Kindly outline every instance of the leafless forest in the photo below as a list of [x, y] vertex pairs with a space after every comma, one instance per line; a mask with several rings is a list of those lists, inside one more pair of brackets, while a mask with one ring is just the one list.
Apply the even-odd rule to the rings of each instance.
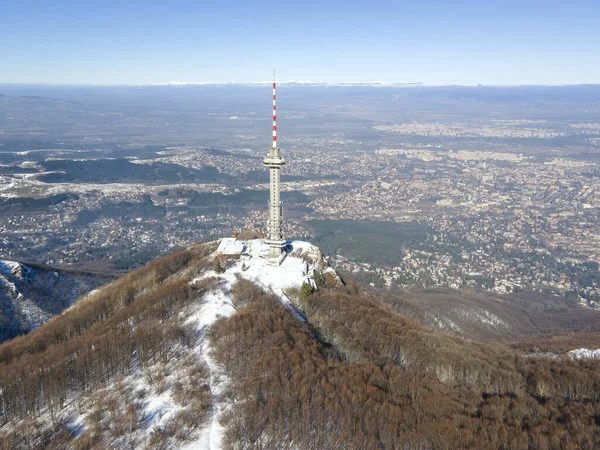
[[363, 295], [356, 285], [311, 295], [300, 302], [308, 324], [299, 323], [269, 295], [256, 295], [245, 310], [220, 323], [213, 337], [217, 355], [235, 381], [230, 394], [244, 412], [231, 415], [227, 427], [229, 448], [276, 448], [292, 441], [302, 448], [441, 448], [445, 449], [468, 448], [490, 449], [505, 448], [596, 448], [600, 443], [598, 392], [600, 379], [598, 363], [524, 357], [505, 347], [471, 342], [430, 331], [392, 312]]

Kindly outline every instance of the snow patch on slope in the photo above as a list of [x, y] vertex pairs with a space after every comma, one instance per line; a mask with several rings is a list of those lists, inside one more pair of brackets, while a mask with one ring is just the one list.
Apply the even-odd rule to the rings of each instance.
[[84, 294], [92, 288], [111, 280], [111, 278], [82, 274], [73, 274], [57, 270], [37, 268], [16, 261], [0, 260], [0, 317], [4, 317], [3, 327], [0, 328], [0, 342], [30, 331], [40, 326], [75, 302], [80, 295]]
[[459, 333], [463, 330], [453, 321], [448, 317], [444, 317], [438, 318], [435, 316], [428, 313], [426, 316], [432, 318], [437, 327], [444, 330], [450, 330]]
[[595, 350], [583, 348], [578, 348], [580, 349], [575, 349], [568, 352], [567, 354], [570, 358], [575, 359], [593, 359], [600, 358], [600, 349]]
[[465, 311], [462, 315], [466, 318], [496, 328], [509, 328], [508, 324], [492, 313], [486, 310], [481, 310], [477, 311], [473, 310], [474, 311]]
[[0, 260], [0, 274], [5, 275], [10, 275], [21, 276], [21, 264], [17, 262], [12, 261]]

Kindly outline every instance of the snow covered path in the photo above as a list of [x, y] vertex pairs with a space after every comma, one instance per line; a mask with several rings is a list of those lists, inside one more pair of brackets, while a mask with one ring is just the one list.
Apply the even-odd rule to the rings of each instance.
[[211, 325], [222, 317], [229, 317], [235, 313], [235, 309], [230, 298], [222, 291], [227, 287], [219, 286], [213, 291], [205, 294], [197, 311], [188, 318], [187, 322], [195, 324], [200, 335], [197, 345], [198, 356], [206, 365], [209, 371], [209, 384], [212, 397], [212, 404], [209, 418], [207, 424], [201, 429], [197, 440], [182, 448], [188, 450], [217, 450], [221, 448], [221, 443], [223, 430], [219, 422], [221, 411], [220, 395], [226, 382], [226, 377], [211, 356], [211, 350], [207, 332]]

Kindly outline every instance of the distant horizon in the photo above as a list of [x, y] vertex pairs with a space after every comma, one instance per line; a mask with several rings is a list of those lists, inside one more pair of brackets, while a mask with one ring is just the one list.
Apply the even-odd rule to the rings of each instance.
[[[288, 80], [286, 81], [277, 81], [278, 85], [316, 86], [365, 87], [393, 87], [404, 88], [451, 87], [496, 87], [500, 88], [535, 87], [568, 87], [591, 86], [600, 86], [600, 82], [578, 83], [534, 83], [512, 84], [463, 83], [442, 83], [408, 82], [362, 81], [347, 82], [309, 81], [302, 81]], [[258, 87], [269, 86], [273, 81], [178, 81], [143, 83], [71, 83], [49, 82], [6, 82], [0, 81], [0, 86], [34, 86], [79, 87], [175, 87], [198, 86], [239, 86]]]

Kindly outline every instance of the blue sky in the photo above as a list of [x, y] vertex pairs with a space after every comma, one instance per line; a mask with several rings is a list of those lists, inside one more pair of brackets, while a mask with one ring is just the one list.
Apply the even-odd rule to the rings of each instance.
[[4, 0], [0, 5], [0, 83], [103, 84], [134, 84], [182, 81], [248, 82], [268, 80], [275, 67], [281, 80], [308, 80], [318, 82], [349, 82], [370, 81], [508, 85], [600, 83], [600, 0], [544, 1], [540, 0], [418, 1], [269, 1], [116, 1], [106, 0], [50, 1]]

